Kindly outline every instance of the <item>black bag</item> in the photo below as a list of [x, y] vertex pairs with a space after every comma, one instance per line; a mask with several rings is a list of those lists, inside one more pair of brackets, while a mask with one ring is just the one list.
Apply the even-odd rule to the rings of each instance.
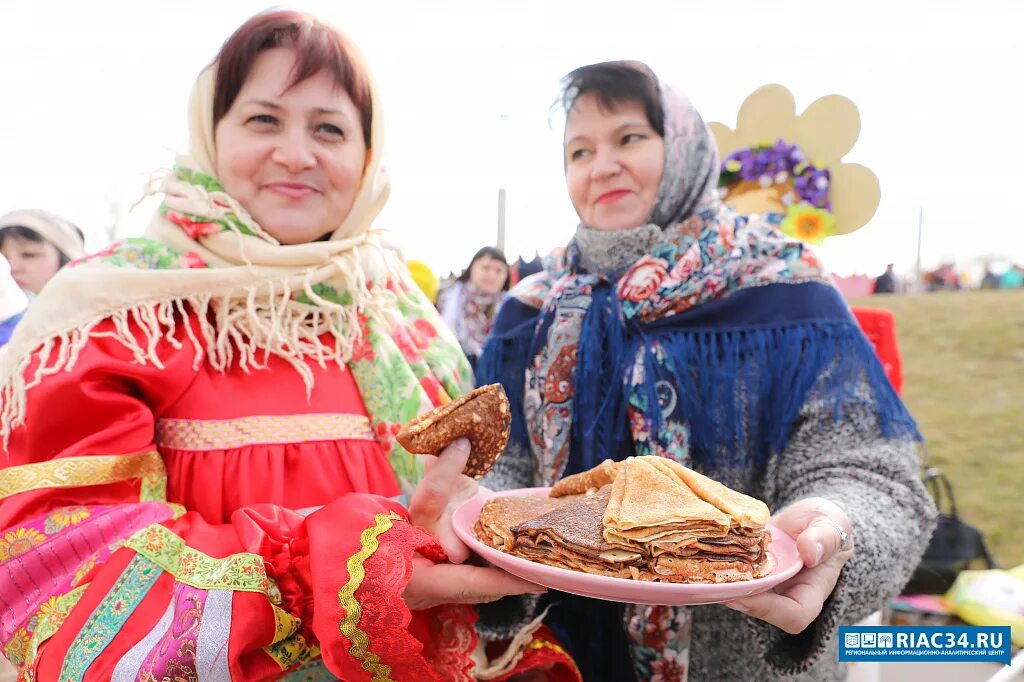
[[[997, 567], [990, 554], [980, 531], [964, 522], [959, 517], [951, 486], [945, 475], [935, 468], [929, 468], [924, 474], [924, 484], [931, 494], [939, 511], [938, 522], [921, 562], [903, 591], [904, 594], [941, 594], [949, 590], [959, 573], [969, 568], [974, 561], [981, 561], [989, 570]], [[944, 509], [944, 503], [948, 503], [948, 510]]]

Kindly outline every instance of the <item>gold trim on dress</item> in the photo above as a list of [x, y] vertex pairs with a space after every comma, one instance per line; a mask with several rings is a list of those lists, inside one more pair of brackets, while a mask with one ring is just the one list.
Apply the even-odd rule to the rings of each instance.
[[540, 638], [532, 640], [525, 648], [529, 650], [549, 649], [564, 657], [569, 664], [575, 669], [577, 675], [582, 675], [573, 658], [563, 647], [556, 643]]
[[366, 416], [354, 414], [304, 414], [300, 415], [266, 415], [214, 420], [178, 419], [160, 419], [156, 425], [156, 438], [158, 446], [189, 451], [223, 450], [259, 444], [284, 444], [332, 440], [376, 440], [369, 420]]
[[339, 601], [346, 613], [339, 627], [340, 632], [352, 643], [349, 652], [354, 658], [362, 661], [361, 669], [373, 674], [372, 682], [392, 682], [390, 666], [380, 663], [380, 657], [369, 650], [370, 643], [367, 634], [358, 628], [362, 613], [362, 608], [355, 595], [365, 577], [364, 563], [379, 547], [378, 537], [393, 526], [393, 521], [402, 518], [393, 512], [388, 514], [376, 514], [375, 519], [375, 526], [365, 529], [361, 535], [361, 549], [349, 558], [346, 565], [350, 579], [339, 592]]
[[222, 558], [215, 558], [187, 545], [185, 540], [164, 526], [153, 524], [137, 532], [126, 541], [125, 545], [173, 576], [176, 581], [203, 590], [228, 589], [236, 591], [253, 592], [270, 596], [270, 581], [265, 570], [264, 559], [261, 555], [245, 552], [234, 553]]
[[278, 607], [273, 605], [275, 621], [275, 634], [272, 643], [263, 649], [278, 665], [284, 671], [298, 664], [304, 663], [321, 655], [321, 649], [316, 645], [309, 645], [300, 630], [303, 621]]
[[10, 467], [0, 470], [0, 499], [23, 492], [48, 488], [80, 487], [113, 483], [141, 478], [140, 501], [166, 501], [166, 471], [163, 461], [156, 451], [131, 455], [101, 455], [60, 458], [47, 461]]

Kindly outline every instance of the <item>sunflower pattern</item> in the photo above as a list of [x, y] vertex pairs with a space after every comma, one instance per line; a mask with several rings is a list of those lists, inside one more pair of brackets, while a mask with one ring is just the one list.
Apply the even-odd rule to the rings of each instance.
[[[37, 611], [25, 624], [14, 632], [7, 644], [0, 652], [7, 657], [9, 661], [17, 666], [25, 666], [35, 660], [39, 646], [56, 632], [84, 593], [85, 585], [63, 594], [54, 595], [40, 605]], [[34, 679], [30, 675], [25, 679]]]
[[7, 659], [12, 663], [16, 665], [20, 665], [24, 663], [30, 646], [31, 637], [27, 631], [23, 628], [19, 628], [14, 634], [8, 642], [3, 652]]
[[765, 85], [750, 94], [740, 107], [735, 130], [719, 122], [709, 123], [722, 160], [720, 186], [725, 202], [742, 214], [778, 213], [784, 216], [782, 228], [787, 234], [817, 245], [828, 236], [850, 233], [865, 225], [875, 213], [880, 200], [880, 186], [875, 174], [863, 165], [842, 162], [842, 157], [852, 149], [860, 133], [860, 115], [853, 101], [838, 95], [824, 96], [813, 102], [797, 117], [793, 94], [782, 85]]
[[83, 506], [74, 506], [59, 509], [49, 514], [44, 523], [44, 529], [47, 534], [52, 534], [83, 521], [91, 515], [90, 510]]
[[25, 553], [46, 541], [46, 536], [35, 529], [29, 528], [18, 528], [4, 534], [0, 539], [0, 564]]
[[58, 607], [59, 597], [55, 595], [51, 597], [40, 605], [39, 609], [31, 618], [26, 629], [30, 632], [34, 631], [38, 628], [39, 622], [53, 616]]

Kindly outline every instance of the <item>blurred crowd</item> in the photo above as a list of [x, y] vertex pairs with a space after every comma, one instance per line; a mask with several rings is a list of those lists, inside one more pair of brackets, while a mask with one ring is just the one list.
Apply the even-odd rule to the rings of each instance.
[[880, 294], [892, 294], [924, 292], [954, 291], [976, 289], [1024, 289], [1024, 264], [1010, 263], [999, 268], [987, 262], [980, 274], [968, 268], [962, 268], [950, 262], [946, 262], [933, 269], [922, 273], [919, 286], [913, 274], [902, 275], [895, 272], [893, 264], [889, 264], [884, 272], [873, 280], [869, 293]]
[[451, 272], [441, 280], [425, 263], [413, 259], [407, 262], [414, 281], [435, 305], [448, 325], [455, 333], [462, 348], [474, 369], [483, 350], [483, 346], [492, 328], [494, 319], [506, 292], [521, 280], [544, 270], [545, 264], [562, 255], [563, 249], [557, 249], [543, 259], [537, 252], [528, 262], [521, 257], [510, 264], [503, 251], [495, 247], [487, 246], [478, 250], [459, 275]]

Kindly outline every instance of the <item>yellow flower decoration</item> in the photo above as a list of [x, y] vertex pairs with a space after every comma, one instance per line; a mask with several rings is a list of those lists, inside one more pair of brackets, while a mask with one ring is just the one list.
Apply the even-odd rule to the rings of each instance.
[[58, 604], [59, 597], [55, 596], [51, 596], [47, 601], [43, 603], [33, 617], [30, 619], [26, 629], [29, 632], [33, 632], [38, 629], [39, 623], [50, 617], [51, 613], [56, 611]]
[[30, 645], [31, 638], [24, 628], [19, 628], [10, 639], [3, 652], [8, 660], [15, 665], [23, 665]]
[[59, 509], [51, 513], [47, 518], [45, 522], [45, 530], [49, 533], [54, 533], [67, 527], [76, 524], [89, 517], [91, 513], [89, 509], [83, 506], [73, 506]]
[[806, 203], [791, 205], [781, 226], [783, 232], [804, 242], [816, 245], [822, 244], [825, 238], [834, 234], [835, 226], [835, 219], [828, 211], [814, 207]]
[[56, 596], [52, 596], [39, 607], [38, 615], [42, 618], [47, 617], [51, 611], [57, 607], [59, 598]]
[[33, 529], [27, 528], [17, 528], [19, 529], [6, 533], [0, 540], [0, 562], [5, 562], [11, 559], [27, 552], [46, 541], [46, 536]]

